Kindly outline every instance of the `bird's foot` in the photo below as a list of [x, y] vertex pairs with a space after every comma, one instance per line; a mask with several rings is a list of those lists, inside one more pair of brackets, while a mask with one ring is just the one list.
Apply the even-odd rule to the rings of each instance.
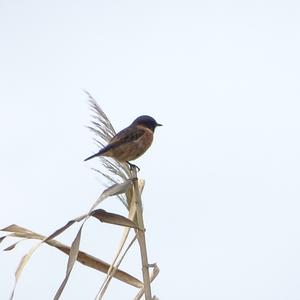
[[137, 165], [133, 164], [128, 161], [125, 162], [127, 162], [129, 166], [131, 171], [134, 169], [132, 168], [136, 168], [139, 172], [140, 170], [140, 169]]

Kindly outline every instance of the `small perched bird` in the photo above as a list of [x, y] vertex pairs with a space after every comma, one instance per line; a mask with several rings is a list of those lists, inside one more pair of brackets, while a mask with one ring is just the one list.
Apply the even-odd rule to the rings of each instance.
[[108, 144], [97, 153], [85, 159], [85, 161], [89, 160], [95, 157], [102, 156], [111, 157], [121, 162], [126, 162], [131, 166], [129, 167], [135, 166], [128, 161], [134, 160], [141, 156], [151, 146], [153, 139], [153, 134], [157, 126], [163, 126], [156, 122], [154, 118], [144, 115], [135, 119], [132, 124], [118, 133], [112, 138]]

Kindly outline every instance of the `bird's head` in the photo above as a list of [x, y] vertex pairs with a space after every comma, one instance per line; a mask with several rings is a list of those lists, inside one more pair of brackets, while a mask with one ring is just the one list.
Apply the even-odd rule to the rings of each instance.
[[158, 126], [162, 126], [162, 124], [157, 123], [155, 119], [150, 116], [144, 115], [135, 119], [133, 123], [132, 124], [133, 126], [137, 126], [138, 125], [143, 126], [149, 129], [154, 132], [155, 128]]

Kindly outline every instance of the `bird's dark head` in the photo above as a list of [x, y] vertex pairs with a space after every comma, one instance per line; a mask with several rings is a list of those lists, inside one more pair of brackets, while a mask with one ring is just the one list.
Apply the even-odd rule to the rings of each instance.
[[158, 126], [162, 126], [161, 124], [157, 123], [155, 119], [150, 116], [144, 115], [135, 119], [133, 123], [132, 124], [133, 126], [137, 126], [138, 125], [143, 126], [149, 129], [154, 132], [155, 128]]

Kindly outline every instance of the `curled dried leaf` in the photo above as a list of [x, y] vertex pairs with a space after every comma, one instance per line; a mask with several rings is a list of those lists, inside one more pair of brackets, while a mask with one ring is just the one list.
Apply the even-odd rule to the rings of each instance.
[[136, 224], [134, 222], [127, 218], [121, 215], [113, 213], [110, 213], [102, 209], [98, 209], [91, 212], [90, 215], [102, 222], [118, 225], [128, 227], [134, 228], [138, 228]]
[[0, 238], [0, 243], [8, 236], [6, 235], [1, 237]]
[[104, 200], [109, 197], [112, 196], [116, 196], [123, 193], [126, 193], [131, 185], [132, 185], [132, 180], [129, 180], [129, 179], [121, 183], [116, 183], [111, 186], [105, 190], [104, 191], [96, 201], [93, 205], [90, 210], [90, 212]]
[[9, 246], [2, 250], [5, 251], [9, 251], [15, 248], [18, 243], [22, 241], [18, 241]]

